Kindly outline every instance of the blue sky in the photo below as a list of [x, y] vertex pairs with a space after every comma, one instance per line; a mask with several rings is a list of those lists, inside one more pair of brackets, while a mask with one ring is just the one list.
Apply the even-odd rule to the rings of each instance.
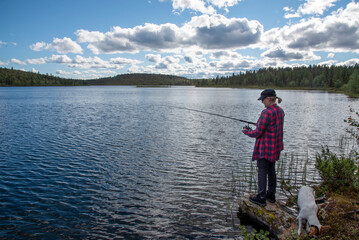
[[64, 0], [59, 1], [39, 0], [0, 0], [0, 67], [12, 68], [69, 78], [82, 79], [97, 78], [127, 73], [161, 73], [196, 78], [214, 77], [267, 67], [288, 67], [318, 64], [337, 65], [353, 65], [359, 62], [359, 1], [331, 0], [206, 0]]

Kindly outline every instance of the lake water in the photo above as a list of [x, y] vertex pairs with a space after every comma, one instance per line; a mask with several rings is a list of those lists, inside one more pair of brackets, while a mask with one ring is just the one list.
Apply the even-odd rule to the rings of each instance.
[[[85, 87], [36, 87], [0, 88], [0, 239], [193, 239], [234, 238], [239, 236], [236, 199], [244, 193], [252, 191], [254, 164], [250, 162], [254, 141], [241, 133], [244, 123], [184, 109], [180, 107], [200, 110], [255, 122], [264, 106], [257, 99], [261, 91], [248, 89], [224, 89], [183, 87], [161, 88], [145, 88], [110, 86]], [[310, 157], [305, 182], [318, 182], [318, 177], [314, 168], [314, 154], [320, 151], [322, 145], [337, 146], [340, 138], [345, 132], [346, 125], [343, 120], [349, 115], [349, 104], [359, 111], [359, 102], [343, 95], [312, 91], [279, 91], [278, 95], [283, 98], [282, 108], [285, 112], [285, 149], [282, 155], [282, 178], [293, 179], [287, 171], [291, 166], [289, 155], [295, 155], [302, 159], [303, 154]], [[295, 162], [295, 166], [302, 171], [302, 163]], [[303, 178], [303, 172], [297, 170], [299, 180]]]

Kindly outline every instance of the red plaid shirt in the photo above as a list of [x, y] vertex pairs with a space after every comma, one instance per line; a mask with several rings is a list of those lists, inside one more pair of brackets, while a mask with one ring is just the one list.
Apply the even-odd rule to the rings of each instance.
[[266, 159], [271, 162], [275, 162], [279, 159], [281, 151], [283, 150], [283, 135], [284, 111], [277, 105], [275, 104], [263, 110], [257, 122], [256, 130], [245, 130], [244, 134], [256, 139], [255, 145], [253, 153], [252, 160]]

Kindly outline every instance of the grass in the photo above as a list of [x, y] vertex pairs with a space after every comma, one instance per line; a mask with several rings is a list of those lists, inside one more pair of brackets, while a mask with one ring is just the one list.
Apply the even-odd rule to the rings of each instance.
[[322, 235], [319, 239], [346, 239], [350, 240], [357, 239], [359, 235], [359, 216], [354, 212], [359, 209], [359, 205], [358, 198], [354, 198], [350, 196], [336, 193], [329, 193], [328, 198], [326, 202], [321, 205], [318, 213], [318, 217], [322, 225], [330, 225], [330, 230]]

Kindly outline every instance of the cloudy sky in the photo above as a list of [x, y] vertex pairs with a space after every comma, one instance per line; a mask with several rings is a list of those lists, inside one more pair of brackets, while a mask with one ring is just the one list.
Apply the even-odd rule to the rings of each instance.
[[348, 0], [168, 0], [65, 0], [58, 1], [46, 0], [0, 0], [0, 67], [11, 68], [50, 74], [67, 78], [86, 79], [103, 77], [126, 73], [156, 73], [177, 75], [192, 78], [203, 78], [235, 74], [244, 71], [267, 67], [283, 67], [319, 64], [340, 65], [352, 65], [359, 62], [359, 2]]

